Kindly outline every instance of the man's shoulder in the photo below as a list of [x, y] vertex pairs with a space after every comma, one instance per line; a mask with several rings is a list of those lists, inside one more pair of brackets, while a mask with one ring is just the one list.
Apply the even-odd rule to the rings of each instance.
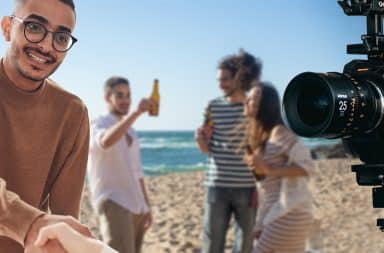
[[217, 106], [227, 105], [228, 104], [226, 100], [223, 96], [221, 96], [219, 97], [214, 98], [210, 100], [209, 99], [208, 106], [210, 108]]
[[216, 97], [212, 99], [208, 102], [210, 105], [215, 104], [219, 104], [225, 102], [225, 98], [222, 96], [218, 96], [220, 97]]
[[49, 92], [49, 98], [56, 103], [60, 105], [66, 105], [67, 108], [73, 107], [82, 110], [86, 110], [86, 107], [83, 101], [77, 96], [69, 92], [64, 89], [57, 83], [51, 79], [47, 79], [47, 84]]

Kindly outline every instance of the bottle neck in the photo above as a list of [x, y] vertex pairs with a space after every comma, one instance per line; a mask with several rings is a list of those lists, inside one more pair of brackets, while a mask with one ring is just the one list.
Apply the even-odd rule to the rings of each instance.
[[153, 94], [159, 94], [159, 86], [158, 81], [155, 81], [153, 85], [152, 95]]

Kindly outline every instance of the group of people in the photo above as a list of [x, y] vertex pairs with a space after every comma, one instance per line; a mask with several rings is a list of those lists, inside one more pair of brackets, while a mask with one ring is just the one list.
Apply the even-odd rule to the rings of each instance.
[[[131, 110], [131, 92], [129, 80], [115, 75], [106, 81], [104, 87], [104, 97], [109, 110], [107, 114], [99, 117], [89, 123], [87, 108], [79, 98], [61, 88], [49, 78], [62, 63], [67, 53], [77, 40], [72, 34], [76, 21], [76, 11], [72, 0], [15, 0], [13, 15], [2, 17], [1, 24], [3, 35], [9, 46], [0, 64], [0, 252], [27, 253], [127, 253], [140, 252], [145, 232], [152, 224], [152, 216], [141, 165], [139, 140], [132, 126], [138, 118], [155, 106], [151, 99], [143, 98], [135, 109]], [[232, 214], [235, 218], [235, 253], [282, 253], [303, 253], [306, 235], [312, 219], [310, 194], [306, 187], [306, 181], [311, 173], [312, 166], [308, 152], [291, 132], [283, 126], [278, 95], [273, 86], [260, 82], [261, 62], [244, 51], [228, 57], [218, 65], [218, 80], [224, 95], [210, 102], [206, 109], [204, 123], [196, 132], [196, 140], [200, 149], [209, 155], [210, 163], [205, 179], [206, 193], [204, 210], [203, 253], [223, 253], [226, 234]], [[100, 219], [100, 231], [104, 242], [95, 239], [87, 227], [78, 222], [81, 196], [87, 167], [93, 202]], [[254, 237], [257, 241], [254, 248]]]
[[206, 188], [202, 253], [224, 253], [226, 235], [232, 214], [235, 221], [235, 230], [233, 249], [233, 253], [303, 253], [310, 228], [312, 224], [312, 198], [307, 186], [307, 181], [311, 174], [313, 166], [309, 152], [292, 132], [285, 127], [282, 118], [278, 93], [271, 83], [260, 82], [262, 64], [259, 59], [242, 50], [237, 54], [228, 56], [219, 63], [217, 78], [224, 96], [211, 100], [205, 110], [204, 122], [196, 131], [196, 140], [200, 150], [209, 155], [209, 167], [206, 173], [205, 182]]

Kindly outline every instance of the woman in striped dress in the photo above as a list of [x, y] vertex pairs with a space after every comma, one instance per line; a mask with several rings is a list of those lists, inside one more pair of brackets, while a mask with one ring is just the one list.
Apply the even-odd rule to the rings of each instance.
[[258, 184], [263, 196], [260, 201], [256, 222], [255, 233], [258, 240], [253, 253], [303, 253], [305, 249], [305, 242], [313, 220], [312, 209], [312, 198], [307, 186], [307, 180], [313, 168], [309, 150], [305, 148], [294, 134], [284, 126], [281, 116], [279, 96], [275, 88], [267, 83], [251, 89], [245, 105], [245, 112], [248, 118], [247, 135], [246, 144], [250, 153], [245, 158], [249, 167], [253, 169], [256, 175], [261, 175], [265, 178]]

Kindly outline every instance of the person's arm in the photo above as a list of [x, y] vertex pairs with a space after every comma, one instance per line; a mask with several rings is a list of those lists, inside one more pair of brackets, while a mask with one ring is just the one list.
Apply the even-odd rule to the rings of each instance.
[[265, 170], [270, 170], [268, 172], [271, 176], [290, 177], [308, 177], [310, 176], [313, 165], [309, 149], [305, 147], [291, 131], [284, 127], [279, 126], [274, 129], [271, 135], [275, 143], [280, 146], [285, 153], [288, 159], [286, 165], [279, 167], [273, 167], [266, 165]]
[[142, 99], [139, 104], [137, 109], [131, 114], [127, 116], [123, 117], [123, 119], [115, 124], [113, 126], [106, 130], [102, 137], [101, 136], [100, 144], [102, 148], [106, 149], [112, 146], [124, 136], [129, 128], [130, 128], [140, 115], [144, 114], [143, 113], [148, 111], [153, 105], [153, 101], [149, 99]]
[[263, 172], [263, 174], [268, 176], [287, 177], [299, 177], [308, 176], [308, 175], [307, 171], [303, 168], [297, 165], [282, 166], [280, 167], [273, 167], [268, 164], [264, 163], [263, 165], [259, 165], [259, 166]]
[[203, 122], [201, 126], [196, 129], [195, 134], [195, 140], [199, 149], [202, 153], [208, 154], [210, 152], [209, 147], [209, 143], [212, 136], [212, 129], [213, 123], [211, 109], [210, 103], [204, 110]]
[[[3, 236], [8, 237], [16, 241], [25, 247], [25, 253], [34, 252], [41, 252], [36, 250], [33, 245], [33, 241], [40, 229], [48, 224], [53, 224], [59, 222], [64, 222], [66, 223], [84, 235], [89, 236], [90, 234], [89, 230], [74, 219], [70, 217], [66, 216], [49, 215], [31, 206], [23, 201], [14, 193], [6, 189], [6, 182], [0, 178], [0, 235]], [[54, 240], [47, 245], [48, 252], [63, 252], [60, 245], [56, 245]]]
[[24, 245], [24, 241], [31, 225], [36, 219], [45, 213], [21, 200], [18, 195], [6, 189], [6, 182], [0, 178], [0, 236], [8, 237], [16, 241], [22, 245]]
[[146, 203], [149, 208], [150, 208], [150, 204], [146, 188], [144, 178], [142, 178], [144, 177], [140, 178], [140, 183], [141, 187]]
[[150, 207], [150, 203], [148, 195], [145, 184], [144, 175], [143, 170], [141, 164], [141, 157], [139, 140], [134, 130], [132, 130], [131, 135], [133, 139], [132, 145], [131, 147], [133, 156], [132, 157], [132, 163], [135, 176], [135, 177], [139, 179], [140, 185], [146, 204], [147, 205], [149, 210], [148, 211], [145, 215], [144, 228], [146, 231], [152, 224], [152, 215]]
[[207, 154], [208, 152], [209, 154], [209, 143], [211, 136], [211, 131], [212, 133], [211, 127], [207, 126], [202, 126], [198, 128], [195, 133], [195, 139], [199, 149], [200, 149], [200, 151]]
[[268, 176], [287, 177], [295, 177], [308, 176], [308, 174], [306, 170], [298, 165], [294, 164], [285, 166], [275, 167], [266, 162], [261, 158], [259, 154], [253, 154], [248, 156], [247, 155], [246, 161], [248, 166], [254, 170], [257, 174]]
[[145, 215], [144, 229], [146, 230], [152, 225], [153, 221], [152, 213], [150, 208], [150, 204], [148, 196], [145, 185], [144, 178], [140, 178], [140, 183], [142, 191], [143, 192], [146, 203], [149, 209], [149, 210]]
[[107, 149], [112, 146], [117, 142], [123, 137], [124, 137], [127, 131], [141, 114], [141, 113], [136, 111], [131, 114], [125, 117], [120, 121], [115, 124], [106, 130], [100, 141], [100, 146], [105, 149]]

